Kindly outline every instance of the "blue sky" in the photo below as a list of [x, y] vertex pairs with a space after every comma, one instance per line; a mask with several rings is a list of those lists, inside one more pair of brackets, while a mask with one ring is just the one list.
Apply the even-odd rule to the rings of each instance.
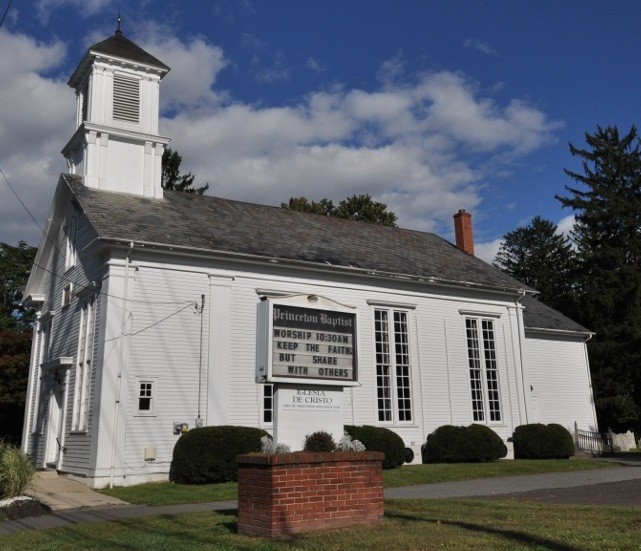
[[[292, 196], [340, 199], [356, 193], [369, 193], [398, 213], [400, 226], [434, 232], [452, 240], [451, 215], [462, 207], [473, 213], [478, 255], [490, 260], [502, 235], [540, 214], [568, 229], [570, 213], [553, 198], [571, 183], [562, 168], [579, 169], [567, 146], [584, 144], [584, 133], [612, 124], [625, 131], [638, 122], [641, 82], [639, 67], [641, 6], [638, 2], [518, 1], [220, 1], [14, 0], [0, 33], [0, 98], [0, 167], [39, 221], [45, 219], [59, 173], [65, 168], [60, 151], [74, 130], [74, 92], [65, 83], [88, 46], [113, 34], [119, 10], [126, 35], [173, 68], [163, 82], [161, 132], [173, 138], [171, 146], [183, 154], [183, 167], [211, 184], [209, 194], [276, 205]], [[0, 177], [0, 241], [39, 243], [39, 231]], [[2, 13], [9, 0], [0, 0]]]

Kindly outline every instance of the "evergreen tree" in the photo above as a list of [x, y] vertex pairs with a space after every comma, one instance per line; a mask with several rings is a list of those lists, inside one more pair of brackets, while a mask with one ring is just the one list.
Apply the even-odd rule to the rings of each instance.
[[[578, 321], [597, 333], [589, 344], [591, 367], [601, 429], [640, 428], [638, 414], [641, 403], [641, 147], [636, 127], [621, 137], [616, 127], [598, 128], [594, 134], [586, 134], [587, 148], [583, 149], [570, 145], [571, 154], [582, 161], [582, 173], [564, 170], [579, 185], [575, 187], [565, 186], [569, 196], [556, 198], [565, 206], [574, 210], [576, 221], [574, 236], [578, 248], [579, 276], [577, 280], [578, 310]], [[631, 415], [631, 397], [636, 407]], [[633, 428], [629, 420], [636, 416]]]
[[163, 153], [162, 160], [162, 170], [161, 185], [164, 190], [171, 190], [202, 195], [209, 187], [208, 183], [201, 187], [193, 188], [195, 177], [191, 172], [185, 174], [180, 174], [180, 166], [182, 162], [182, 156], [170, 148], [166, 148]]
[[395, 227], [397, 218], [395, 213], [387, 210], [387, 205], [373, 200], [369, 194], [362, 195], [353, 195], [341, 201], [336, 208], [331, 200], [326, 198], [322, 199], [318, 202], [310, 201], [305, 197], [290, 198], [288, 203], [281, 203], [282, 208], [299, 211], [360, 221]]
[[573, 287], [576, 265], [575, 256], [569, 238], [559, 233], [557, 225], [536, 215], [528, 225], [504, 234], [502, 243], [494, 261], [494, 266], [527, 285], [539, 291], [538, 297], [542, 302], [567, 314], [571, 313]]

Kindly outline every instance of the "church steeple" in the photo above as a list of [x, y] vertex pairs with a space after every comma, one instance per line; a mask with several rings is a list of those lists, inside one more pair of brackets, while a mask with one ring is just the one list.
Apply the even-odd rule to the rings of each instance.
[[67, 83], [76, 90], [77, 102], [76, 131], [63, 150], [70, 173], [82, 175], [86, 186], [99, 189], [162, 198], [161, 175], [161, 161], [164, 147], [171, 140], [158, 134], [160, 80], [168, 73], [169, 67], [125, 37], [121, 29], [121, 20], [119, 16], [117, 29], [113, 36], [89, 48]]

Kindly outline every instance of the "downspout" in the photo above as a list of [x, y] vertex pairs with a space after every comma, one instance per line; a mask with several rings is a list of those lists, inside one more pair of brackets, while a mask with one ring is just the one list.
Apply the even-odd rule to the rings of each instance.
[[130, 258], [131, 253], [135, 245], [131, 241], [125, 259], [125, 276], [121, 322], [120, 348], [119, 353], [118, 371], [116, 381], [116, 388], [114, 408], [114, 418], [112, 436], [112, 445], [110, 467], [110, 472], [109, 489], [113, 488], [115, 463], [115, 459], [118, 427], [119, 422], [120, 398], [124, 352], [125, 330], [127, 319], [128, 278], [129, 274]]
[[525, 424], [529, 424], [528, 419], [526, 392], [524, 370], [524, 359], [523, 348], [524, 344], [523, 341], [524, 329], [522, 326], [522, 317], [519, 311], [523, 306], [520, 304], [520, 300], [526, 295], [526, 291], [520, 291], [520, 296], [515, 300], [517, 320], [517, 326], [519, 349], [520, 371], [524, 402], [523, 404], [525, 415]]

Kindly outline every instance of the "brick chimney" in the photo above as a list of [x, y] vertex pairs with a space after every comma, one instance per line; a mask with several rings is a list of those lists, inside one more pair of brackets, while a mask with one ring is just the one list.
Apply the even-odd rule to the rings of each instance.
[[474, 255], [474, 244], [472, 224], [472, 215], [461, 208], [453, 217], [455, 230], [456, 246], [463, 251], [471, 255]]

